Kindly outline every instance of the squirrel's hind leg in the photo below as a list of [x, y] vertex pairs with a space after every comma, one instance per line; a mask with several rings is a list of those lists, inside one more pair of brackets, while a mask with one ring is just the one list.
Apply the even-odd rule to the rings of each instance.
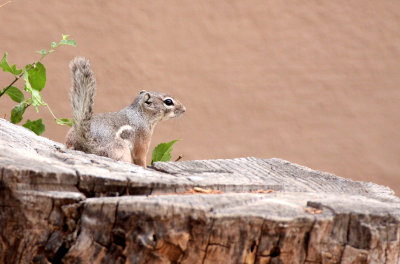
[[65, 144], [68, 149], [77, 150], [81, 151], [88, 152], [88, 149], [83, 146], [76, 138], [75, 131], [73, 127], [67, 132]]
[[128, 162], [132, 163], [131, 148], [131, 144], [123, 140], [116, 140], [116, 141], [112, 143], [107, 154], [109, 154], [107, 156], [115, 160]]

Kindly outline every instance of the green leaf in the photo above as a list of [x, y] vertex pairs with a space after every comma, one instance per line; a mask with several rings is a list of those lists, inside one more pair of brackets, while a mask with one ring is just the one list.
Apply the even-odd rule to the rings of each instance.
[[25, 91], [31, 92], [33, 89], [29, 81], [29, 75], [27, 71], [24, 71], [23, 77], [25, 81]]
[[45, 105], [45, 104], [42, 100], [42, 98], [40, 92], [32, 88], [29, 78], [29, 75], [27, 71], [25, 71], [23, 76], [25, 81], [25, 91], [31, 93], [31, 103], [35, 108], [37, 113], [38, 111], [38, 106]]
[[172, 141], [165, 143], [161, 143], [155, 147], [152, 153], [152, 157], [151, 166], [154, 162], [161, 161], [169, 161], [171, 158], [171, 154], [169, 153], [173, 150], [172, 149], [173, 144], [177, 142], [179, 140], [172, 140]]
[[38, 53], [42, 55], [46, 55], [47, 53], [48, 52], [44, 49], [43, 49], [39, 51], [35, 51]]
[[56, 42], [52, 42], [51, 45], [52, 50], [53, 49], [57, 47], [57, 43]]
[[[33, 90], [41, 91], [44, 87], [46, 83], [46, 69], [42, 63], [38, 62], [37, 62], [34, 66], [27, 71], [28, 75], [29, 82]], [[25, 77], [25, 72], [24, 74], [24, 79]]]
[[66, 35], [62, 34], [62, 40], [67, 40], [70, 35]]
[[8, 54], [9, 53], [5, 52], [1, 61], [0, 62], [0, 66], [3, 70], [3, 71], [7, 72], [11, 72], [11, 68], [8, 63], [7, 58]]
[[71, 127], [72, 127], [73, 123], [70, 119], [64, 118], [59, 118], [61, 119], [56, 119], [56, 123], [60, 125], [67, 125]]
[[20, 103], [25, 100], [24, 95], [17, 87], [12, 86], [7, 89], [6, 94], [14, 101], [18, 103]]
[[24, 126], [24, 127], [29, 129], [38, 135], [42, 134], [45, 130], [45, 125], [43, 123], [41, 117], [40, 119], [33, 121], [32, 121], [28, 119], [26, 123], [22, 125]]
[[17, 124], [18, 123], [23, 119], [23, 115], [25, 111], [26, 107], [26, 101], [22, 102], [16, 106], [11, 110], [11, 121], [13, 124]]
[[70, 45], [76, 47], [76, 45], [77, 45], [75, 40], [69, 39], [64, 39], [60, 41], [59, 44], [60, 45]]
[[3, 57], [0, 62], [0, 66], [3, 70], [3, 71], [12, 73], [14, 75], [19, 75], [22, 71], [21, 69], [17, 69], [15, 64], [10, 67], [7, 60], [8, 53], [6, 52], [5, 52]]
[[31, 104], [35, 107], [37, 113], [38, 111], [39, 113], [38, 106], [41, 106], [46, 104], [42, 101], [42, 97], [40, 93], [41, 92], [35, 91], [37, 90], [32, 90]]

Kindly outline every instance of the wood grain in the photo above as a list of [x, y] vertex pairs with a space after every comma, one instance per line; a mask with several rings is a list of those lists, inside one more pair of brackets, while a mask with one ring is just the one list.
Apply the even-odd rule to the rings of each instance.
[[229, 160], [213, 160], [158, 163], [147, 169], [130, 164], [66, 149], [64, 145], [37, 136], [25, 129], [0, 119], [0, 263], [392, 263], [399, 264], [400, 240], [400, 200], [389, 188], [371, 183], [353, 181], [327, 173], [317, 171], [279, 159], [240, 158]]

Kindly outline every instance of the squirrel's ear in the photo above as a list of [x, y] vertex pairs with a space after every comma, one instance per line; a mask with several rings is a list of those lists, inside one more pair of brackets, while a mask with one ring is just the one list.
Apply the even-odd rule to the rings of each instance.
[[142, 104], [144, 103], [148, 103], [149, 105], [150, 94], [151, 93], [149, 93], [145, 91], [142, 93], [139, 94], [142, 95], [142, 101], [141, 99]]
[[142, 94], [146, 92], [145, 90], [142, 90], [138, 93], [141, 94]]

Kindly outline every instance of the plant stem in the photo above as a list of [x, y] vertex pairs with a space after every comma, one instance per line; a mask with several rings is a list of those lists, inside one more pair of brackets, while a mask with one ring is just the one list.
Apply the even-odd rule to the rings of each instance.
[[19, 77], [15, 77], [14, 81], [10, 84], [1, 92], [0, 93], [0, 97], [3, 96], [4, 92], [5, 94], [7, 90], [17, 81], [18, 81], [21, 76], [17, 76]]
[[56, 117], [47, 103], [45, 103], [44, 106], [46, 106], [51, 114], [55, 120], [59, 119]]
[[7, 1], [7, 2], [0, 5], [0, 8], [10, 3], [11, 3], [11, 1]]

